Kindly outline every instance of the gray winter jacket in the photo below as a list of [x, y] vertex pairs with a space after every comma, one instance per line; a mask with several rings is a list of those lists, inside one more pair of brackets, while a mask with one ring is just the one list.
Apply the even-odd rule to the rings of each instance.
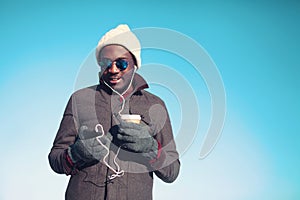
[[[147, 200], [152, 200], [153, 174], [165, 182], [171, 183], [177, 178], [180, 167], [179, 156], [176, 149], [169, 117], [164, 102], [156, 96], [144, 90], [148, 86], [142, 77], [136, 74], [133, 82], [134, 92], [126, 97], [125, 109], [121, 113], [139, 114], [142, 118], [142, 122], [148, 125], [155, 130], [154, 138], [158, 141], [159, 147], [158, 157], [150, 162], [145, 162], [141, 156], [121, 150], [116, 160], [121, 169], [125, 171], [123, 176], [110, 180], [108, 178], [113, 172], [103, 162], [99, 162], [90, 166], [86, 166], [82, 169], [78, 169], [68, 162], [67, 153], [68, 147], [73, 144], [78, 134], [78, 130], [80, 126], [85, 125], [93, 127], [99, 123], [103, 126], [104, 132], [108, 136], [111, 130], [117, 123], [113, 116], [121, 109], [122, 104], [122, 100], [102, 83], [91, 87], [79, 90], [72, 95], [67, 105], [58, 131], [51, 150], [48, 157], [52, 169], [59, 174], [71, 175], [65, 196], [67, 200]], [[111, 144], [108, 162], [113, 168], [117, 167], [113, 160], [116, 154], [117, 147]]]

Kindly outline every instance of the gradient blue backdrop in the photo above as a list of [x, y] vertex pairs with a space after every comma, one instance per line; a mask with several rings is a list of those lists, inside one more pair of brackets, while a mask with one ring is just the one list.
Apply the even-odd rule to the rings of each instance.
[[[299, 117], [300, 111], [299, 96], [300, 82], [299, 78], [300, 26], [300, 1], [184, 1], [146, 1], [142, 4], [139, 0], [102, 2], [94, 0], [84, 1], [65, 0], [59, 1], [17, 1], [0, 0], [0, 7], [0, 68], [0, 92], [1, 96], [0, 113], [1, 125], [0, 156], [1, 162], [0, 199], [7, 200], [17, 199], [44, 200], [63, 199], [68, 179], [66, 175], [57, 175], [49, 167], [47, 157], [60, 122], [64, 108], [69, 97], [74, 90], [74, 84], [79, 68], [96, 44], [103, 33], [121, 23], [128, 23], [132, 28], [151, 27], [159, 27], [173, 29], [192, 38], [205, 48], [218, 67], [226, 88], [227, 102], [227, 114], [221, 138], [213, 151], [207, 158], [200, 160], [199, 154], [204, 135], [198, 134], [192, 146], [181, 156], [182, 168], [179, 178], [173, 184], [167, 184], [155, 179], [154, 199], [198, 199], [213, 200], [217, 199], [236, 200], [300, 200], [300, 134]], [[172, 97], [165, 94], [166, 103], [170, 109], [176, 133], [178, 118], [178, 110], [172, 108]], [[163, 95], [162, 88], [156, 87], [152, 90]], [[143, 61], [152, 62], [151, 56], [146, 56]], [[164, 57], [158, 55], [156, 62], [163, 61]], [[192, 84], [198, 81], [190, 79]], [[172, 58], [165, 61], [172, 63]], [[206, 113], [205, 105], [202, 112]], [[195, 90], [199, 86], [193, 85]], [[206, 94], [203, 99], [208, 99]]]

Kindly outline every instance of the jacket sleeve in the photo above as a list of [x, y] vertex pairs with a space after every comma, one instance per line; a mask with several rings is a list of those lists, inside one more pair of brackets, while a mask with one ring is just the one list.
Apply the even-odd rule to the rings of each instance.
[[76, 121], [74, 115], [74, 109], [72, 105], [72, 97], [71, 97], [67, 105], [59, 128], [52, 147], [50, 152], [48, 156], [49, 162], [51, 167], [56, 173], [69, 175], [74, 173], [76, 169], [74, 168], [73, 170], [73, 166], [72, 164], [68, 158], [67, 151], [69, 146], [74, 143], [77, 134]]
[[[159, 145], [159, 151], [157, 159], [152, 162], [151, 166], [154, 170], [155, 175], [165, 182], [170, 183], [176, 180], [176, 177], [177, 179], [179, 173], [180, 167], [179, 155], [176, 149], [176, 146], [169, 117], [168, 113], [166, 111], [167, 117], [165, 122], [160, 132], [159, 131], [155, 137]], [[166, 110], [165, 104], [162, 101], [162, 104], [165, 110]]]

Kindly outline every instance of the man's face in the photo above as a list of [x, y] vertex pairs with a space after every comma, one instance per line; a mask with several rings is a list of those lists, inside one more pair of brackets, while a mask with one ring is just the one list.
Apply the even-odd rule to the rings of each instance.
[[132, 56], [128, 50], [123, 47], [119, 45], [108, 45], [102, 49], [99, 56], [100, 56], [100, 62], [101, 70], [103, 71], [102, 75], [102, 79], [109, 85], [114, 89], [120, 93], [124, 92], [126, 90], [130, 83], [134, 70], [134, 61]]

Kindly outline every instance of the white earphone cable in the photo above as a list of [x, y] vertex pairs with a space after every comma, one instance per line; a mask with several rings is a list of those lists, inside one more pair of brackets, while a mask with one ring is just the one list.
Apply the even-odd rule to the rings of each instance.
[[114, 159], [114, 162], [117, 167], [117, 170], [116, 170], [108, 164], [106, 160], [109, 154], [109, 148], [103, 144], [101, 140], [99, 139], [104, 136], [104, 130], [102, 125], [101, 124], [97, 124], [95, 127], [95, 131], [98, 132], [99, 132], [99, 128], [98, 130], [99, 127], [101, 130], [102, 135], [101, 135], [95, 138], [97, 139], [97, 140], [100, 144], [102, 146], [106, 149], [107, 152], [103, 159], [104, 164], [115, 173], [109, 177], [110, 180], [114, 179], [114, 178], [123, 176], [124, 174], [124, 170], [120, 170], [120, 167], [116, 161], [116, 158], [119, 152], [120, 148], [118, 150], [116, 155]]
[[[120, 177], [124, 175], [124, 170], [121, 170], [120, 167], [117, 162], [116, 159], [120, 151], [121, 147], [122, 146], [118, 147], [118, 149], [114, 158], [114, 163], [117, 167], [117, 170], [116, 170], [108, 164], [106, 160], [109, 154], [109, 148], [104, 145], [101, 141], [100, 138], [104, 136], [104, 130], [102, 125], [101, 124], [97, 124], [95, 127], [95, 131], [98, 132], [99, 132], [99, 128], [101, 129], [102, 135], [101, 135], [96, 138], [100, 145], [104, 147], [105, 148], [107, 152], [103, 159], [104, 164], [115, 173], [108, 178], [111, 180], [115, 178]], [[118, 113], [121, 117], [121, 113], [124, 109], [125, 105], [125, 99], [123, 96], [129, 89], [131, 87], [134, 76], [137, 69], [136, 65], [135, 67], [134, 65], [134, 70], [129, 84], [126, 90], [121, 94], [117, 91], [112, 88], [109, 84], [104, 81], [103, 81], [105, 85], [118, 95], [119, 95], [122, 100], [122, 105], [120, 110]]]
[[129, 84], [126, 90], [121, 94], [110, 86], [107, 82], [103, 81], [106, 86], [108, 87], [114, 92], [118, 95], [119, 95], [122, 100], [122, 105], [120, 111], [118, 113], [121, 117], [121, 113], [124, 109], [125, 105], [125, 98], [123, 96], [129, 89], [131, 87], [135, 72], [136, 72], [137, 68], [138, 67], [134, 66], [134, 70]]

